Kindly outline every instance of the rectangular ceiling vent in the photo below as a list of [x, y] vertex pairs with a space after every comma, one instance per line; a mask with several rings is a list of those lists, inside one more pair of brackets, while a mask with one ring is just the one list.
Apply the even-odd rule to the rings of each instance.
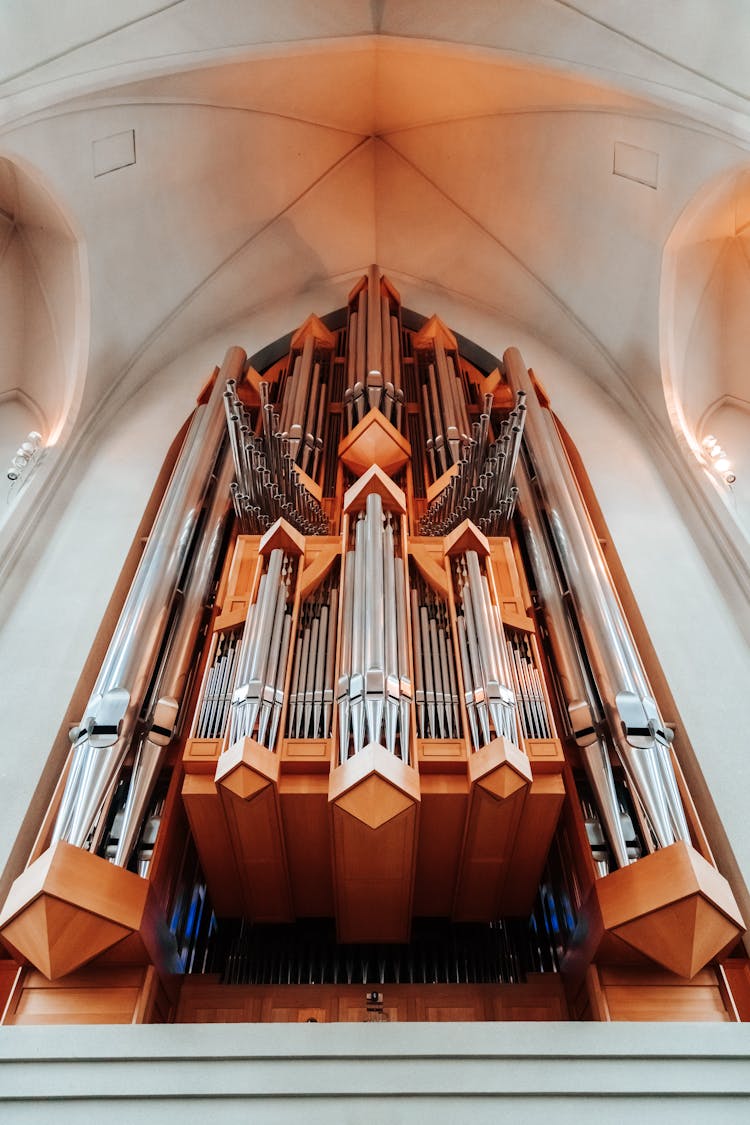
[[658, 175], [659, 153], [621, 142], [614, 142], [613, 174], [647, 186], [653, 189], [657, 189]]
[[130, 129], [92, 142], [93, 173], [96, 178], [136, 163], [134, 130]]

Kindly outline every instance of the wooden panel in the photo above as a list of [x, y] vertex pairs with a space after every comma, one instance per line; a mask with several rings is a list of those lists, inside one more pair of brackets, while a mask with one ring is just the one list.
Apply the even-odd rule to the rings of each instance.
[[187, 740], [184, 748], [182, 761], [185, 772], [194, 774], [199, 773], [209, 775], [213, 778], [218, 760], [222, 747], [223, 739], [200, 739], [196, 738]]
[[528, 761], [520, 750], [506, 739], [498, 738], [469, 757], [471, 788], [466, 831], [453, 914], [457, 921], [490, 921], [500, 916], [503, 891], [515, 846], [515, 839], [531, 779], [531, 773]]
[[334, 913], [333, 882], [331, 856], [330, 821], [328, 803], [328, 778], [318, 775], [284, 777], [280, 779], [279, 793], [286, 845], [287, 860], [295, 915], [301, 917], [331, 917]]
[[421, 803], [414, 902], [414, 915], [425, 917], [449, 917], [453, 906], [468, 805], [469, 787], [467, 776], [441, 776], [431, 775], [420, 777]]
[[565, 798], [564, 780], [558, 775], [535, 776], [528, 791], [517, 829], [514, 848], [502, 897], [501, 913], [511, 916], [528, 916], [531, 912], [546, 860], [558, 822]]
[[188, 774], [183, 780], [182, 797], [193, 837], [215, 911], [219, 917], [239, 916], [242, 912], [242, 904], [239, 892], [240, 880], [221, 799], [213, 778], [203, 775]]
[[257, 923], [285, 922], [294, 919], [278, 790], [279, 757], [250, 739], [244, 738], [222, 754], [217, 767], [216, 780], [221, 797], [239, 877], [239, 885], [245, 916]]
[[63, 980], [52, 982], [35, 970], [23, 970], [8, 1006], [4, 1023], [18, 1025], [57, 1024], [97, 1024], [102, 1023], [125, 1024], [134, 1022], [146, 980], [147, 970], [143, 968], [120, 968], [108, 965], [106, 969], [93, 966], [68, 975]]
[[281, 744], [280, 752], [281, 766], [284, 773], [296, 773], [305, 774], [316, 773], [328, 775], [330, 771], [333, 745], [333, 739], [284, 739]]
[[260, 1022], [261, 1012], [261, 997], [258, 990], [240, 986], [229, 986], [220, 984], [217, 977], [208, 975], [199, 977], [186, 977], [183, 982], [175, 1016], [175, 1023], [227, 1023]]
[[738, 1019], [743, 1022], [750, 1022], [750, 961], [744, 958], [724, 960], [721, 965], [722, 972], [731, 996], [731, 1000]]
[[417, 739], [417, 757], [420, 775], [427, 773], [445, 773], [449, 772], [465, 774], [466, 770], [467, 758], [466, 743], [462, 740], [438, 739]]
[[516, 564], [516, 559], [510, 538], [505, 537], [495, 537], [490, 540], [490, 562], [497, 589], [502, 619], [506, 625], [531, 632], [534, 628], [533, 621], [527, 616], [527, 604]]
[[[377, 984], [337, 985], [229, 986], [220, 984], [215, 976], [185, 978], [175, 1018], [176, 1023], [229, 1022], [304, 1022], [312, 1017], [319, 1022], [374, 1022], [566, 1020], [568, 1016], [562, 981], [557, 974], [530, 974], [526, 983], [510, 985], [431, 985]], [[368, 1003], [367, 993], [377, 989], [383, 1000], [377, 1004]]]
[[523, 745], [532, 767], [532, 774], [536, 777], [541, 774], [560, 774], [564, 768], [566, 759], [559, 739], [551, 738], [549, 739], [525, 739]]
[[730, 1018], [722, 998], [720, 985], [715, 969], [704, 969], [690, 981], [663, 970], [600, 966], [598, 970], [611, 1021], [712, 1021], [727, 1022]]
[[239, 535], [236, 540], [234, 552], [229, 569], [220, 612], [214, 623], [214, 631], [225, 630], [243, 622], [246, 618], [249, 601], [258, 578], [259, 564], [258, 552], [260, 541], [260, 536]]
[[379, 746], [371, 745], [331, 773], [329, 796], [331, 813], [337, 930], [341, 942], [373, 941], [407, 941], [410, 932], [416, 855], [419, 800], [419, 781], [416, 772]]
[[19, 970], [19, 965], [13, 960], [6, 958], [0, 958], [0, 1015], [1, 1015], [12, 992]]

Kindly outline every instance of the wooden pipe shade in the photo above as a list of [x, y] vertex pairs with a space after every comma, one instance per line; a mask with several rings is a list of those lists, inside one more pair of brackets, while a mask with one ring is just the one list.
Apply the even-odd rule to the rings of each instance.
[[420, 798], [418, 775], [414, 769], [405, 765], [381, 746], [372, 743], [331, 773], [329, 791], [338, 940], [345, 942], [404, 942], [408, 940], [411, 924]]
[[469, 776], [471, 788], [464, 846], [453, 914], [456, 921], [490, 921], [503, 915], [503, 890], [510, 871], [514, 843], [532, 777], [529, 761], [519, 748], [505, 738], [497, 738], [469, 757]]
[[594, 959], [601, 960], [613, 946], [607, 939], [614, 938], [682, 977], [691, 978], [711, 961], [732, 949], [745, 927], [728, 881], [691, 846], [681, 841], [648, 856], [595, 882], [585, 903], [563, 967], [573, 979], [579, 978]]
[[126, 939], [137, 934], [142, 963], [152, 963], [164, 971], [179, 971], [174, 940], [160, 914], [151, 885], [137, 875], [89, 852], [59, 840], [16, 879], [0, 916], [0, 938], [15, 958], [32, 964], [51, 980], [64, 976]]
[[242, 738], [219, 757], [215, 779], [221, 798], [239, 876], [239, 892], [244, 908], [241, 912], [255, 922], [284, 922], [294, 920], [278, 788], [280, 758], [250, 738]]

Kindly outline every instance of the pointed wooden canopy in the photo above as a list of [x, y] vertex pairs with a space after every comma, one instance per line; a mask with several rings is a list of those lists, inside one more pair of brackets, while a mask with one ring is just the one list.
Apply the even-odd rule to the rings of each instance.
[[455, 335], [437, 315], [432, 315], [414, 336], [412, 341], [414, 350], [421, 350], [432, 347], [436, 341], [440, 342], [445, 349], [458, 351], [458, 343]]

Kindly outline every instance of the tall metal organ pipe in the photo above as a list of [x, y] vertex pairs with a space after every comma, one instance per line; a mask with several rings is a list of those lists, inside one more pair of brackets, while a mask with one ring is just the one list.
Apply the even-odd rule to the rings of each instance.
[[618, 754], [635, 791], [637, 812], [641, 804], [653, 833], [653, 843], [646, 825], [645, 842], [649, 850], [670, 845], [677, 839], [691, 841], [669, 754], [670, 736], [661, 717], [571, 467], [550, 412], [541, 406], [519, 351], [513, 347], [504, 353], [505, 372], [512, 389], [526, 392], [527, 415], [526, 420], [527, 446], [538, 477], [552, 534], [576, 609], [582, 634]]
[[72, 764], [51, 840], [62, 839], [83, 848], [95, 818], [127, 754], [156, 662], [179, 582], [184, 571], [224, 433], [224, 388], [227, 378], [241, 378], [247, 354], [240, 347], [229, 348], [207, 404], [198, 406], [179, 456], [75, 738]]
[[534, 501], [531, 482], [521, 457], [515, 470], [519, 491], [519, 509], [520, 521], [542, 610], [550, 639], [561, 689], [565, 699], [571, 729], [577, 745], [602, 818], [604, 830], [618, 866], [627, 866], [629, 860], [619, 812], [619, 805], [608, 750], [599, 733], [600, 708], [588, 678], [581, 669], [580, 656], [574, 641], [546, 534]]
[[130, 781], [114, 863], [118, 865], [127, 865], [154, 786], [169, 746], [178, 734], [182, 721], [182, 707], [195, 658], [196, 642], [213, 584], [223, 541], [230, 501], [229, 487], [235, 470], [228, 447], [221, 455], [213, 492], [213, 498], [197, 542], [189, 575], [184, 587], [178, 621], [168, 653], [152, 689], [144, 736], [138, 747]]

